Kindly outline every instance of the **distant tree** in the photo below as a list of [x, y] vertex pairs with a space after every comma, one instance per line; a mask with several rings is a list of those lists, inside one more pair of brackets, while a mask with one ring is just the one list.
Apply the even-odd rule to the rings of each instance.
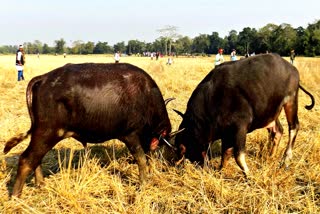
[[164, 44], [166, 45], [165, 50], [165, 55], [171, 54], [172, 43], [181, 36], [177, 33], [179, 27], [168, 25], [166, 26], [165, 26], [161, 29], [157, 30], [161, 35], [162, 37], [166, 39], [167, 42]]
[[307, 43], [306, 47], [305, 52], [307, 56], [313, 56], [320, 55], [320, 20], [319, 20], [312, 24], [309, 24], [306, 30]]
[[48, 44], [44, 43], [42, 48], [42, 52], [43, 54], [47, 54], [52, 53], [52, 48], [49, 47]]
[[100, 54], [113, 53], [113, 48], [107, 44], [109, 43], [107, 42], [101, 42], [99, 41], [95, 46], [93, 50], [93, 53], [96, 54]]
[[200, 53], [204, 54], [209, 48], [210, 44], [209, 35], [205, 34], [199, 34], [201, 35], [197, 36], [193, 39], [192, 48], [192, 52], [195, 53]]
[[73, 54], [82, 54], [84, 43], [82, 40], [77, 40], [72, 43], [71, 52]]
[[94, 49], [94, 42], [89, 41], [83, 45], [82, 54], [92, 54]]
[[113, 47], [115, 52], [116, 51], [120, 51], [121, 53], [125, 53], [126, 49], [126, 46], [124, 40], [123, 42], [120, 42], [116, 43]]
[[225, 40], [226, 40], [226, 44], [225, 49], [227, 49], [227, 52], [230, 53], [231, 53], [232, 49], [236, 49], [238, 40], [238, 35], [236, 30], [231, 30]]
[[295, 29], [297, 37], [296, 40], [294, 47], [295, 53], [300, 55], [304, 55], [305, 54], [305, 50], [308, 44], [308, 39], [306, 35], [306, 30], [302, 27], [301, 26]]
[[273, 35], [273, 33], [278, 27], [277, 25], [269, 23], [265, 26], [259, 29], [257, 35], [260, 41], [260, 52], [273, 51], [275, 51], [274, 43], [272, 35]]
[[8, 45], [4, 45], [6, 46], [1, 46], [0, 49], [0, 54], [4, 54], [15, 53], [17, 51], [17, 47], [16, 46]]
[[297, 36], [296, 35], [296, 31], [292, 28], [290, 24], [282, 23], [284, 24], [279, 25], [273, 32], [273, 38], [274, 52], [276, 52], [280, 54], [281, 55], [289, 55], [291, 49], [293, 49], [296, 41]]
[[129, 54], [133, 54], [142, 53], [145, 48], [145, 43], [143, 42], [141, 42], [137, 40], [129, 40], [128, 43], [126, 50], [127, 53]]
[[257, 32], [255, 28], [245, 27], [240, 33], [239, 31], [238, 40], [238, 52], [242, 53], [243, 55], [250, 52], [255, 51], [254, 45], [257, 37]]
[[158, 38], [152, 43], [151, 48], [149, 45], [148, 49], [145, 50], [149, 51], [158, 51], [165, 54], [166, 53], [167, 43], [167, 39], [163, 37], [160, 37]]
[[177, 53], [178, 54], [190, 54], [192, 50], [192, 39], [187, 36], [183, 36], [185, 37], [182, 37], [176, 40], [174, 46], [175, 50]]
[[59, 54], [61, 54], [65, 52], [65, 45], [66, 43], [64, 39], [62, 38], [59, 40], [55, 40], [55, 52]]
[[42, 51], [42, 42], [39, 40], [35, 40], [33, 44], [34, 44], [34, 47], [37, 55], [37, 53], [42, 53], [43, 49]]
[[224, 48], [225, 44], [224, 45], [224, 41], [221, 37], [220, 39], [218, 32], [212, 32], [212, 34], [208, 36], [209, 44], [210, 42], [208, 50], [205, 52], [211, 54], [215, 54], [217, 53], [219, 48]]

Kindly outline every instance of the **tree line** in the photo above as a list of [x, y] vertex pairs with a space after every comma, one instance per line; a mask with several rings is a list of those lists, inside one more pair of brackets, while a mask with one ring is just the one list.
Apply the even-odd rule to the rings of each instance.
[[[218, 48], [223, 48], [226, 53], [230, 53], [232, 49], [236, 49], [238, 54], [244, 55], [253, 52], [257, 53], [274, 52], [284, 56], [288, 55], [293, 48], [298, 55], [311, 56], [315, 56], [320, 55], [320, 19], [311, 24], [308, 24], [307, 28], [300, 27], [294, 28], [289, 24], [284, 23], [279, 25], [273, 24], [268, 24], [258, 30], [254, 28], [246, 27], [238, 33], [237, 31], [231, 30], [228, 35], [223, 38], [220, 37], [218, 32], [212, 32], [212, 34], [200, 34], [196, 37], [192, 38], [178, 34], [178, 28], [174, 26], [167, 26], [157, 31], [162, 35], [153, 42], [145, 42], [137, 40], [129, 40], [127, 44], [123, 41], [110, 46], [107, 42], [100, 42], [95, 43], [90, 41], [86, 42], [80, 40], [72, 42], [71, 47], [66, 45], [66, 41], [62, 38], [54, 41], [54, 46], [50, 47], [49, 45], [38, 40], [24, 43], [26, 54], [60, 54], [64, 53], [71, 54], [111, 54], [117, 51], [128, 54], [141, 54], [144, 52], [160, 52], [165, 55], [173, 53], [180, 55], [208, 55], [217, 53]], [[18, 46], [6, 45], [0, 47], [0, 54], [15, 53]]]

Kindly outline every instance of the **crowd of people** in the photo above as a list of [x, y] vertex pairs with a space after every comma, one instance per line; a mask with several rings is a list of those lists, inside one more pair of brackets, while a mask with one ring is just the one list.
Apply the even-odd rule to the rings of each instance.
[[[16, 69], [18, 73], [18, 81], [25, 80], [23, 71], [25, 62], [25, 55], [23, 45], [19, 45], [18, 49], [16, 53]], [[224, 49], [220, 48], [219, 47], [218, 52], [215, 56], [214, 66], [215, 65], [216, 66], [222, 64], [225, 60], [223, 55], [224, 51]], [[146, 57], [150, 57], [151, 61], [155, 58], [157, 61], [158, 59], [163, 57], [163, 55], [159, 52], [144, 52], [143, 51], [142, 56]], [[238, 60], [237, 55], [236, 49], [232, 49], [231, 53], [230, 54], [230, 61], [234, 61]], [[116, 51], [114, 55], [114, 59], [115, 63], [119, 63], [121, 58], [121, 54], [120, 51]], [[293, 66], [295, 58], [296, 55], [294, 50], [290, 50], [290, 62]], [[173, 62], [174, 54], [173, 54], [168, 55], [168, 56], [166, 64], [170, 66]], [[254, 51], [252, 54], [247, 53], [244, 57], [246, 58], [250, 56], [254, 56], [255, 55]], [[63, 55], [65, 59], [66, 57], [66, 53], [64, 53]], [[38, 54], [38, 58], [40, 58], [39, 53]]]

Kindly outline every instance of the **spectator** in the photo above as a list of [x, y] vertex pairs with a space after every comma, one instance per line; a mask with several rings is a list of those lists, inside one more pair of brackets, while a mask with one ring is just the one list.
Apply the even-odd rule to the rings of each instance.
[[290, 53], [290, 62], [293, 66], [294, 63], [295, 57], [295, 51], [292, 49]]
[[173, 62], [172, 56], [169, 56], [168, 58], [167, 65], [171, 65]]
[[25, 62], [25, 56], [24, 52], [23, 47], [22, 45], [19, 45], [19, 48], [16, 53], [16, 68], [18, 72], [18, 81], [23, 80], [24, 80], [23, 69]]
[[218, 50], [218, 53], [215, 58], [215, 66], [218, 65], [219, 65], [224, 62], [223, 51], [222, 47], [221, 49], [220, 47]]
[[237, 60], [236, 51], [237, 50], [233, 49], [232, 50], [230, 57], [231, 62], [232, 61], [236, 61]]
[[120, 59], [120, 53], [121, 52], [117, 51], [114, 56], [115, 63], [119, 63]]

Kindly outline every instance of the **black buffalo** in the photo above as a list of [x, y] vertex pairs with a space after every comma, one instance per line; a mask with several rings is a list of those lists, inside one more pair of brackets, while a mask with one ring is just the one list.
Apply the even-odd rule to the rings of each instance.
[[177, 111], [183, 118], [179, 128], [185, 130], [176, 136], [175, 144], [178, 148], [178, 154], [182, 161], [184, 156], [193, 162], [203, 163], [206, 153], [208, 147], [208, 143], [218, 139], [222, 140], [222, 149], [221, 168], [226, 166], [228, 160], [233, 153], [237, 163], [246, 176], [249, 170], [245, 161], [245, 152], [246, 134], [260, 128], [268, 128], [271, 134], [273, 144], [270, 153], [274, 154], [283, 131], [278, 119], [279, 115], [283, 107], [285, 112], [289, 128], [289, 139], [287, 147], [283, 157], [283, 163], [286, 163], [292, 156], [292, 150], [299, 126], [297, 113], [298, 109], [298, 92], [300, 88], [311, 97], [312, 103], [307, 109], [312, 109], [314, 105], [314, 99], [312, 95], [299, 85], [299, 74], [297, 69], [278, 55], [274, 54], [265, 54], [252, 57], [235, 62], [229, 62], [221, 64], [211, 71], [199, 84], [193, 92], [188, 102], [185, 114]]
[[155, 81], [143, 70], [130, 64], [101, 64], [87, 63], [85, 64], [68, 64], [43, 75], [34, 78], [29, 82], [26, 93], [28, 110], [31, 120], [31, 128], [27, 133], [11, 139], [5, 144], [4, 154], [31, 134], [31, 141], [28, 147], [20, 156], [16, 180], [14, 186], [12, 195], [19, 196], [21, 192], [27, 176], [35, 169], [36, 184], [43, 183], [43, 177], [40, 166], [42, 158], [50, 150], [61, 140], [70, 137], [77, 139], [85, 146], [87, 142], [94, 143], [100, 143], [112, 139], [118, 139], [124, 142], [138, 163], [140, 182], [145, 182], [147, 162], [145, 153], [156, 148], [159, 143], [159, 139], [169, 138], [171, 127], [164, 101], [161, 93]]

